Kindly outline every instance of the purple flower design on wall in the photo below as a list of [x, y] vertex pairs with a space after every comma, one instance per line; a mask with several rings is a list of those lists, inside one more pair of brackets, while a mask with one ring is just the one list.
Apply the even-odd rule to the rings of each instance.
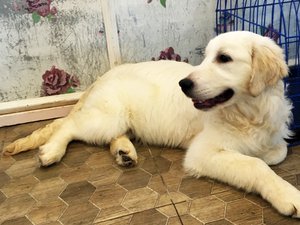
[[53, 18], [57, 13], [57, 8], [55, 7], [51, 7], [52, 0], [22, 0], [22, 2], [21, 3], [17, 3], [15, 0], [13, 3], [14, 9], [17, 11], [24, 10], [27, 12], [32, 14], [32, 16], [34, 23], [38, 23], [41, 19], [41, 17], [45, 17], [49, 19], [49, 20]]
[[63, 70], [59, 69], [54, 66], [49, 70], [46, 70], [44, 74], [42, 76], [43, 80], [42, 87], [42, 96], [47, 96], [60, 94], [67, 93], [71, 93], [75, 92], [74, 88], [78, 87], [80, 84], [80, 82], [77, 76], [73, 75], [73, 76], [69, 74]]
[[[166, 50], [160, 51], [160, 56], [159, 54], [158, 58], [152, 57], [153, 62], [154, 61], [159, 60], [166, 60], [181, 61], [181, 56], [179, 54], [175, 53], [174, 48], [172, 47], [167, 47], [169, 48], [164, 49]], [[182, 61], [188, 63], [188, 59], [186, 58]]]

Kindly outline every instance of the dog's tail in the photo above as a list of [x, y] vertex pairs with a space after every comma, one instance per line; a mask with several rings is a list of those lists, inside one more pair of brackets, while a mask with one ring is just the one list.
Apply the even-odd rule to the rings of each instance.
[[61, 125], [64, 118], [62, 118], [56, 120], [42, 128], [39, 129], [35, 131], [31, 134], [24, 138], [19, 139], [10, 144], [4, 148], [3, 153], [3, 155], [14, 155], [20, 152], [26, 151], [38, 148], [40, 146], [46, 143], [46, 142], [50, 137], [55, 130]]

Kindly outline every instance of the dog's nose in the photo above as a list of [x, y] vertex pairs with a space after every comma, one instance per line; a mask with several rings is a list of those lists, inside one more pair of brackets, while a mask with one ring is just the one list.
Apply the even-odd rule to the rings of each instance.
[[193, 81], [187, 78], [183, 79], [179, 82], [179, 84], [183, 92], [185, 93], [191, 89], [192, 89], [194, 85]]

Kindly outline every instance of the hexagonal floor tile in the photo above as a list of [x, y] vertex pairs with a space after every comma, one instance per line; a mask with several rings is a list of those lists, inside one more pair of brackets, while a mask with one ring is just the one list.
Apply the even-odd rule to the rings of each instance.
[[35, 224], [42, 224], [57, 221], [67, 207], [67, 206], [63, 201], [58, 198], [56, 199], [45, 202], [39, 202], [32, 208], [31, 212], [27, 214], [28, 218]]
[[95, 169], [92, 171], [90, 176], [88, 179], [95, 187], [99, 187], [108, 185], [115, 184], [118, 179], [122, 173], [119, 169], [116, 168], [112, 165], [106, 165], [108, 166], [99, 167]]
[[270, 207], [263, 209], [263, 220], [264, 224], [269, 225], [282, 225], [298, 225], [299, 223], [299, 219], [296, 219], [289, 217], [281, 215], [273, 208], [268, 208]]
[[39, 165], [38, 161], [34, 158], [29, 158], [31, 159], [26, 159], [18, 161], [17, 161], [9, 168], [5, 171], [10, 177], [16, 178], [28, 175], [32, 173]]
[[60, 196], [63, 200], [69, 204], [75, 204], [80, 202], [84, 202], [88, 200], [92, 195], [95, 191], [96, 189], [93, 185], [86, 181], [80, 181], [82, 182], [73, 183], [68, 185], [65, 189], [60, 195]]
[[200, 220], [206, 223], [219, 220], [224, 218], [225, 207], [225, 203], [214, 196], [206, 196], [208, 197], [199, 198], [192, 201], [190, 208], [190, 214]]
[[93, 170], [92, 168], [91, 168], [85, 164], [84, 164], [77, 167], [67, 168], [61, 173], [60, 177], [68, 183], [75, 183], [77, 182], [86, 180], [91, 174]]
[[39, 201], [45, 201], [43, 200], [49, 201], [50, 198], [52, 198], [56, 199], [61, 192], [63, 191], [66, 186], [66, 184], [61, 178], [57, 177], [53, 178], [52, 178], [45, 180], [44, 180], [37, 184], [30, 192], [33, 197]]
[[103, 189], [93, 192], [95, 193], [91, 196], [90, 201], [100, 208], [102, 209], [111, 207], [121, 205], [127, 191], [121, 187], [117, 185], [113, 185], [115, 186], [109, 186], [105, 189]]
[[91, 153], [86, 150], [84, 146], [80, 143], [76, 142], [73, 142], [68, 145], [67, 151], [65, 155], [61, 161], [70, 167], [75, 167], [81, 165], [90, 157]]
[[37, 167], [33, 173], [34, 176], [38, 179], [42, 181], [43, 180], [56, 177], [60, 175], [62, 172], [66, 170], [66, 166], [62, 163], [58, 163], [47, 167]]
[[145, 211], [137, 213], [134, 214], [131, 220], [130, 225], [135, 225], [148, 224], [150, 220], [152, 224], [166, 224], [167, 220], [167, 217], [157, 211], [158, 210], [152, 209], [150, 209]]
[[19, 218], [18, 218], [6, 221], [3, 223], [1, 224], [4, 225], [32, 225], [32, 223], [25, 217], [21, 217]]
[[29, 193], [38, 182], [38, 180], [31, 175], [27, 175], [29, 176], [13, 179], [9, 181], [11, 182], [6, 182], [6, 183], [2, 189], [3, 193], [8, 197], [10, 197], [21, 194], [28, 193]]
[[286, 157], [286, 158], [278, 167], [286, 171], [287, 171], [292, 174], [299, 174], [300, 172], [300, 156], [296, 154], [291, 154]]
[[108, 150], [100, 150], [100, 151], [91, 155], [86, 162], [86, 164], [93, 168], [97, 168], [111, 165], [115, 164], [113, 156], [112, 156]]
[[143, 187], [147, 186], [148, 183], [151, 177], [151, 175], [140, 169], [136, 169], [136, 170], [125, 171], [119, 178], [117, 182], [118, 184], [122, 186], [128, 190], [132, 190]]
[[8, 198], [1, 204], [0, 205], [0, 215], [1, 215], [0, 219], [0, 223], [4, 221], [20, 217], [23, 217], [27, 212], [31, 210], [32, 207], [36, 202], [32, 197], [27, 194], [21, 194], [23, 195], [14, 196], [10, 198]]
[[204, 224], [195, 218], [190, 215], [186, 214], [187, 215], [182, 215], [180, 216], [181, 220], [177, 217], [173, 217], [169, 218], [167, 225], [183, 225], [181, 224], [186, 225], [204, 225]]
[[158, 156], [154, 158], [149, 158], [145, 160], [142, 166], [143, 169], [153, 175], [156, 174], [160, 173], [164, 173], [168, 171], [169, 170], [171, 165], [171, 161], [168, 160], [160, 156]]
[[228, 203], [226, 211], [226, 217], [227, 219], [235, 224], [246, 225], [257, 224], [261, 224], [262, 222], [262, 208], [252, 203], [245, 199], [240, 199], [235, 201]]
[[205, 178], [201, 178], [197, 179], [193, 177], [187, 177], [183, 178], [180, 186], [179, 191], [183, 193], [191, 198], [195, 198], [209, 196], [211, 192], [212, 187], [212, 183], [206, 179]]
[[233, 188], [230, 189], [226, 191], [215, 194], [215, 196], [216, 196], [220, 199], [226, 202], [230, 202], [235, 200], [244, 198], [245, 193], [244, 192], [244, 191]]
[[4, 202], [6, 200], [6, 196], [0, 191], [0, 204]]
[[156, 202], [158, 198], [158, 194], [150, 189], [146, 187], [145, 188], [141, 188], [130, 191], [127, 193], [123, 201], [122, 206], [128, 209], [132, 212], [136, 212], [146, 210], [154, 207]]
[[10, 181], [10, 177], [5, 173], [4, 172], [0, 172], [0, 188], [1, 188]]
[[59, 220], [64, 224], [80, 225], [87, 224], [91, 224], [94, 220], [99, 212], [99, 209], [89, 202], [78, 202], [78, 204], [73, 204], [68, 207], [60, 218]]
[[120, 205], [116, 205], [116, 206], [109, 207], [107, 208], [101, 209], [99, 214], [97, 216], [94, 222], [95, 223], [101, 222], [109, 220], [113, 220], [117, 218], [126, 216], [131, 214], [129, 210], [127, 209], [126, 209]]

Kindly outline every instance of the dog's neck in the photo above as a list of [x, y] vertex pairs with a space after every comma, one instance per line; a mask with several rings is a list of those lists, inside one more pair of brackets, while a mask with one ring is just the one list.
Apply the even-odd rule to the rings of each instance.
[[[236, 128], [244, 130], [245, 129], [251, 129], [257, 127], [267, 126], [273, 130], [278, 130], [283, 125], [278, 123], [281, 121], [287, 121], [289, 116], [289, 109], [284, 109], [285, 102], [283, 82], [281, 80], [277, 85], [266, 88], [263, 93], [256, 97], [246, 98], [242, 98], [247, 100], [224, 108], [219, 111], [219, 115], [221, 119]], [[287, 117], [283, 120], [278, 120], [278, 116]]]

